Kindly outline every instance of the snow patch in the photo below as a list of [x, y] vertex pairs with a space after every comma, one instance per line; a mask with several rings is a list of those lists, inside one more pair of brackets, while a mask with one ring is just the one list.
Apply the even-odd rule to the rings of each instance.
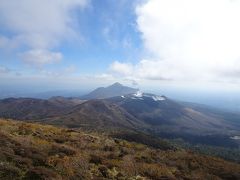
[[136, 99], [143, 100], [147, 97], [150, 98], [155, 101], [162, 101], [167, 99], [165, 97], [151, 94], [143, 93], [141, 91], [137, 91], [137, 92], [131, 95], [130, 98], [132, 99]]
[[165, 98], [161, 96], [152, 96], [152, 99], [155, 101], [161, 101], [165, 100]]
[[232, 138], [230, 139], [236, 140], [240, 140], [240, 136], [234, 136], [229, 138]]
[[131, 97], [131, 99], [138, 100], [145, 100], [141, 97]]
[[134, 96], [139, 98], [143, 97], [143, 93], [139, 91], [137, 91], [134, 95]]

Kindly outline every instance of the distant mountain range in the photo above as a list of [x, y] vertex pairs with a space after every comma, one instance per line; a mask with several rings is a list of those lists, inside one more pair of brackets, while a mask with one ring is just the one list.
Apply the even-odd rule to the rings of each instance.
[[171, 138], [182, 138], [192, 143], [198, 143], [237, 147], [239, 146], [239, 141], [229, 138], [233, 136], [239, 136], [240, 126], [239, 115], [227, 113], [197, 106], [190, 104], [177, 102], [167, 97], [147, 93], [143, 93], [136, 89], [124, 86], [118, 83], [105, 88], [98, 88], [92, 92], [80, 98], [74, 98], [54, 97], [47, 100], [28, 98], [11, 98], [0, 100], [0, 117], [9, 118], [20, 120], [38, 121], [38, 122], [74, 128], [96, 129], [105, 131], [124, 130], [138, 131], [148, 133], [157, 136]]
[[4, 118], [9, 118], [21, 120], [33, 120], [42, 119], [48, 117], [58, 116], [64, 113], [75, 106], [84, 102], [83, 100], [72, 98], [57, 97], [53, 97], [47, 100], [43, 99], [27, 98], [9, 98], [1, 100], [0, 101], [0, 116]]
[[117, 82], [107, 87], [100, 87], [94, 90], [88, 94], [81, 97], [80, 98], [85, 100], [96, 99], [103, 99], [118, 96], [129, 94], [135, 93], [139, 90], [137, 89], [128, 87], [121, 84]]

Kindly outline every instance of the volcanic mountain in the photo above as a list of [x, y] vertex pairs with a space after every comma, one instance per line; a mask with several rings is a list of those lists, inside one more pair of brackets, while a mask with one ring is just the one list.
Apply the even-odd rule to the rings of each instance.
[[110, 98], [107, 100], [118, 105], [124, 109], [134, 117], [148, 125], [148, 132], [155, 135], [163, 137], [172, 138], [182, 138], [187, 141], [193, 143], [199, 143], [223, 146], [239, 147], [239, 142], [232, 140], [230, 137], [234, 135], [238, 135], [240, 131], [240, 122], [231, 120], [227, 117], [235, 118], [239, 117], [236, 113], [235, 115], [228, 113], [220, 113], [216, 111], [209, 109], [201, 109], [193, 108], [182, 103], [168, 98], [164, 96], [159, 96], [152, 94], [137, 92], [138, 93], [121, 96]]
[[94, 90], [88, 94], [81, 97], [81, 99], [87, 100], [92, 99], [103, 99], [118, 96], [129, 94], [135, 93], [139, 90], [137, 89], [125, 86], [119, 83], [115, 83], [107, 87], [100, 87]]

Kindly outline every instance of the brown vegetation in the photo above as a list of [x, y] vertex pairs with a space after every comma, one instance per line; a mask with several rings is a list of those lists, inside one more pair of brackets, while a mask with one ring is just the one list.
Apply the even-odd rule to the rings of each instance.
[[240, 179], [240, 165], [229, 162], [216, 158], [196, 154], [182, 150], [165, 150], [155, 149], [145, 145], [112, 138], [96, 133], [86, 133], [82, 131], [60, 128], [44, 125], [19, 122], [7, 120], [0, 120], [0, 179]]

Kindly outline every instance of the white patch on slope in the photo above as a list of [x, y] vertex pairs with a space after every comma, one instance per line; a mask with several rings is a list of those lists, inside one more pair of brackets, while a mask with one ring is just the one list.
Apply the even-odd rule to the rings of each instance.
[[137, 91], [136, 93], [132, 95], [131, 99], [139, 99], [144, 100], [144, 97], [148, 97], [153, 99], [155, 101], [160, 101], [167, 100], [162, 96], [153, 95], [142, 93], [141, 91]]
[[236, 140], [240, 140], [240, 136], [234, 136], [229, 138], [232, 138], [230, 139]]
[[152, 96], [152, 99], [155, 101], [161, 101], [165, 100], [165, 98], [161, 96]]
[[138, 98], [139, 98], [143, 97], [143, 93], [139, 91], [138, 91], [133, 95]]

